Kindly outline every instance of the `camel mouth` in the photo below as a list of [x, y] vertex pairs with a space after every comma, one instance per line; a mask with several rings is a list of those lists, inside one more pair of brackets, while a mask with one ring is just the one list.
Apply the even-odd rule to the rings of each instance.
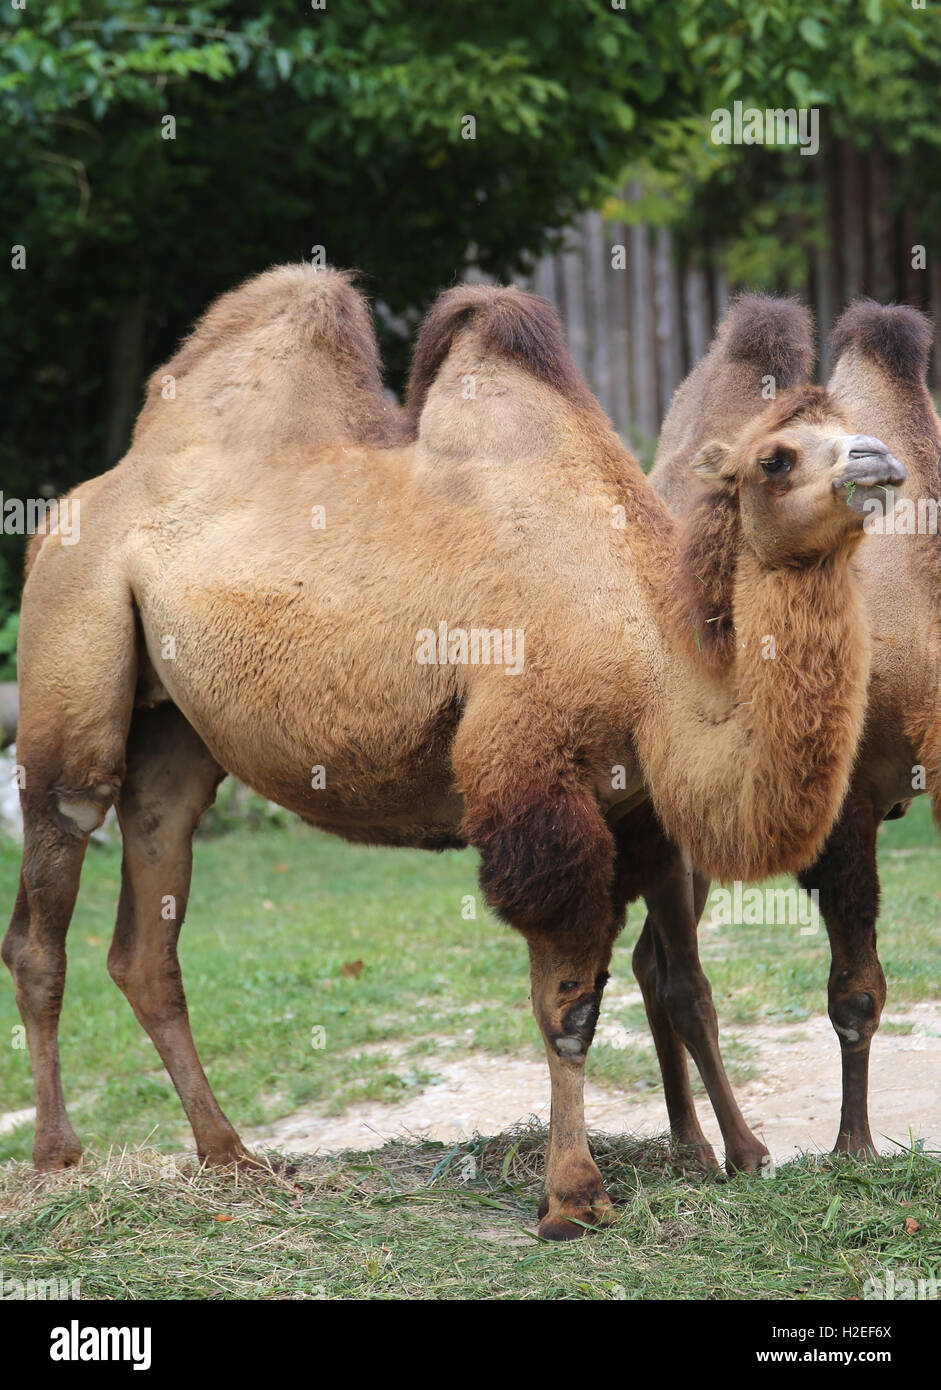
[[907, 475], [904, 467], [879, 440], [867, 437], [855, 437], [845, 456], [845, 462], [832, 481], [832, 488], [852, 510], [860, 512], [875, 498], [884, 500], [891, 490], [903, 484]]

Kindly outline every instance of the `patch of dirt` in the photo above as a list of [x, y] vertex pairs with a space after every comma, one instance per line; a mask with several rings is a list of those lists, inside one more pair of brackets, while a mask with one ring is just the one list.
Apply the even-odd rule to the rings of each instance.
[[[452, 1142], [480, 1133], [496, 1135], [532, 1114], [546, 1124], [550, 1113], [547, 1065], [538, 1059], [477, 1054], [434, 1062], [437, 1081], [401, 1103], [362, 1102], [335, 1118], [315, 1109], [301, 1111], [245, 1135], [252, 1143], [288, 1152], [307, 1153], [376, 1148], [388, 1139], [409, 1136]], [[723, 1030], [723, 1038], [738, 1036], [751, 1045], [758, 1079], [736, 1089], [746, 1119], [780, 1163], [802, 1151], [829, 1151], [840, 1123], [840, 1050], [828, 1018], [821, 1017], [796, 1026], [763, 1026]], [[941, 1002], [912, 1005], [904, 1014], [885, 1014], [884, 1023], [913, 1027], [910, 1036], [881, 1031], [872, 1046], [870, 1120], [877, 1145], [887, 1153], [909, 1144], [910, 1130], [932, 1150], [941, 1150]], [[591, 1082], [586, 1085], [586, 1114], [590, 1130], [653, 1136], [669, 1127], [661, 1094], [619, 1093]], [[721, 1158], [721, 1138], [707, 1099], [696, 1101], [704, 1130]]]
[[0, 1113], [0, 1135], [7, 1134], [20, 1125], [35, 1120], [36, 1112], [35, 1107], [28, 1107], [23, 1109], [4, 1113]]
[[[455, 1057], [447, 1055], [462, 1039], [441, 1037], [439, 1053], [423, 1060], [435, 1070], [435, 1082], [401, 1103], [361, 1102], [334, 1117], [317, 1108], [305, 1109], [243, 1135], [252, 1144], [292, 1153], [331, 1153], [346, 1149], [373, 1150], [390, 1138], [421, 1137], [454, 1143], [476, 1133], [499, 1134], [531, 1116], [546, 1124], [550, 1115], [547, 1065], [539, 1058], [478, 1053]], [[796, 1026], [724, 1027], [723, 1039], [737, 1037], [750, 1044], [757, 1079], [735, 1089], [745, 1118], [780, 1163], [802, 1151], [829, 1151], [837, 1134], [841, 1094], [839, 1047], [827, 1017], [819, 1017]], [[872, 1046], [870, 1108], [873, 1135], [885, 1153], [909, 1144], [910, 1131], [930, 1149], [941, 1151], [941, 1001], [912, 1005], [903, 1013], [885, 1013], [883, 1023], [912, 1029], [908, 1035], [881, 1030]], [[653, 1136], [669, 1128], [666, 1111], [660, 1092], [619, 1092], [589, 1081], [585, 1091], [588, 1128], [601, 1133]], [[721, 1137], [707, 1099], [699, 1098], [696, 1103], [704, 1129], [721, 1159]], [[34, 1119], [36, 1112], [32, 1107], [0, 1114], [0, 1135]], [[375, 1051], [402, 1057], [409, 1042], [389, 1040], [359, 1048], [366, 1056]], [[597, 1043], [606, 1037], [599, 1025]]]

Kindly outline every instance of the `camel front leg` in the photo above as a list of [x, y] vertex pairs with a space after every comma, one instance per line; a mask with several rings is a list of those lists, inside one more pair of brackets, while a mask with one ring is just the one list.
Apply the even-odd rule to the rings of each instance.
[[728, 1173], [758, 1171], [768, 1160], [768, 1150], [746, 1125], [726, 1074], [719, 1047], [718, 1023], [709, 982], [702, 969], [698, 951], [697, 923], [708, 891], [708, 880], [694, 878], [686, 853], [677, 849], [673, 862], [646, 895], [656, 960], [655, 993], [674, 1030], [694, 1058], [719, 1123], [725, 1147], [725, 1165]]
[[596, 1025], [610, 957], [610, 945], [573, 951], [548, 942], [529, 940], [533, 1010], [543, 1036], [551, 1079], [550, 1133], [546, 1159], [546, 1191], [540, 1207], [539, 1235], [545, 1239], [564, 1240], [581, 1237], [587, 1227], [602, 1226], [614, 1218], [613, 1208], [589, 1148], [584, 1115], [584, 1075], [586, 1059]]
[[532, 1003], [548, 1055], [552, 1095], [545, 1201], [541, 1209], [540, 1235], [549, 1239], [572, 1239], [610, 1216], [611, 1206], [588, 1146], [583, 1109], [584, 1066], [596, 1023], [614, 936], [614, 841], [595, 799], [571, 763], [558, 754], [548, 767], [535, 750], [560, 746], [557, 732], [534, 729], [525, 747], [507, 748], [507, 730], [521, 734], [536, 702], [502, 721], [489, 703], [470, 703], [455, 743], [454, 766], [465, 804], [463, 835], [481, 854], [480, 883], [486, 899], [498, 914], [526, 938], [531, 957]]
[[667, 1010], [657, 991], [657, 971], [655, 933], [651, 918], [648, 914], [633, 953], [632, 967], [643, 995], [645, 1009], [661, 1072], [666, 1107], [672, 1135], [676, 1143], [694, 1152], [704, 1169], [714, 1171], [720, 1168], [714, 1150], [703, 1131], [697, 1113], [690, 1083], [686, 1047], [670, 1020]]

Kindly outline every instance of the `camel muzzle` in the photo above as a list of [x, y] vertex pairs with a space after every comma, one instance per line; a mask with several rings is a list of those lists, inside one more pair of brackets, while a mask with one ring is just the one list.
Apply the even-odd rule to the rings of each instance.
[[905, 481], [907, 475], [904, 466], [892, 456], [886, 446], [879, 440], [868, 436], [855, 436], [846, 441], [845, 461], [835, 475], [832, 485], [834, 492], [842, 493], [844, 502], [855, 511], [862, 511], [865, 505], [877, 492], [897, 487]]

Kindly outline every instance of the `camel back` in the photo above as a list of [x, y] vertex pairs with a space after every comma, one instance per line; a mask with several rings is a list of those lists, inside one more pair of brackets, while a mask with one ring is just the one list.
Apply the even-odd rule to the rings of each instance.
[[692, 483], [686, 468], [698, 449], [711, 438], [729, 443], [749, 420], [761, 412], [771, 400], [767, 379], [773, 378], [775, 394], [806, 381], [813, 364], [813, 328], [811, 314], [794, 300], [751, 294], [737, 297], [719, 326], [708, 351], [676, 391], [661, 431], [651, 483], [673, 508], [681, 506]]
[[274, 267], [214, 301], [172, 358], [152, 375], [134, 436], [134, 448], [151, 443], [164, 450], [202, 440], [230, 450], [264, 454], [285, 446], [379, 445], [400, 442], [407, 433], [402, 413], [383, 396], [379, 357], [368, 306], [352, 284], [351, 273], [299, 264]]

